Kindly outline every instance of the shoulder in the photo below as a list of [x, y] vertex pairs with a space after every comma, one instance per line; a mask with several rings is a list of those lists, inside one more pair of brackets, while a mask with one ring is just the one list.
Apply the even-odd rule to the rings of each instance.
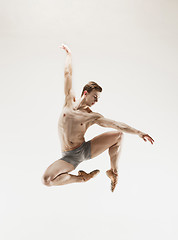
[[74, 112], [73, 107], [74, 106], [66, 106], [64, 105], [62, 110], [61, 113], [62, 114], [70, 114]]

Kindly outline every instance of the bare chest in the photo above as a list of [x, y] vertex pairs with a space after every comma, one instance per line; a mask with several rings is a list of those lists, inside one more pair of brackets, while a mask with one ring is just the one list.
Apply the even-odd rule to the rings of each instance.
[[60, 127], [65, 131], [69, 131], [74, 133], [76, 132], [80, 132], [82, 133], [86, 131], [88, 126], [89, 119], [88, 118], [87, 112], [78, 110], [70, 109], [63, 109], [63, 111], [61, 113], [59, 120], [59, 127]]

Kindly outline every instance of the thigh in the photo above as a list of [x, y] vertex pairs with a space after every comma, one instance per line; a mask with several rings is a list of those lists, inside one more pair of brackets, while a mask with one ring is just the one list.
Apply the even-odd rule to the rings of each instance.
[[118, 141], [118, 139], [122, 133], [118, 131], [112, 131], [101, 134], [95, 137], [91, 140], [91, 158], [93, 158], [104, 152], [107, 149], [113, 145]]
[[49, 178], [52, 180], [53, 179], [60, 174], [72, 171], [75, 169], [73, 165], [63, 160], [60, 160], [60, 159], [56, 161], [49, 166], [46, 170], [44, 174], [44, 177]]

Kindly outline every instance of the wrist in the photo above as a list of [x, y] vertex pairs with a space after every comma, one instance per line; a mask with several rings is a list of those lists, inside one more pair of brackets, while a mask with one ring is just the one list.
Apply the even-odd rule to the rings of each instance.
[[143, 134], [144, 133], [138, 130], [137, 135], [140, 137], [142, 137]]

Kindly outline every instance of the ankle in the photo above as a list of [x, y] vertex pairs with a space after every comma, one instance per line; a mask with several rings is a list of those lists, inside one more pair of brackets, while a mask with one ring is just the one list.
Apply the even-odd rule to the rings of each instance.
[[118, 175], [118, 169], [114, 168], [112, 169], [111, 169], [114, 174]]

